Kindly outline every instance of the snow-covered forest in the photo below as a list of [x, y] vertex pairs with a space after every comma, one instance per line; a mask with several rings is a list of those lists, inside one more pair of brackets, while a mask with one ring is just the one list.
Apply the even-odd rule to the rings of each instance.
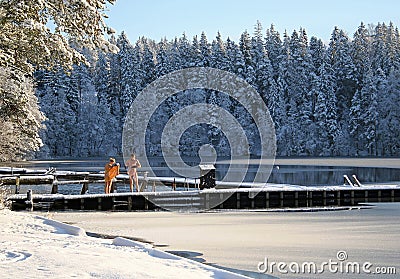
[[[0, 0], [0, 113], [1, 117], [0, 128], [0, 161], [13, 161], [23, 159], [37, 151], [42, 145], [42, 140], [39, 135], [44, 117], [39, 107], [35, 89], [34, 73], [40, 69], [53, 70], [62, 68], [69, 71], [74, 65], [88, 62], [75, 46], [79, 45], [89, 49], [101, 49], [107, 52], [116, 52], [117, 48], [103, 36], [114, 32], [104, 22], [106, 5], [115, 3], [115, 0], [92, 0], [88, 1], [76, 0], [66, 1], [60, 0], [42, 1]], [[50, 116], [47, 121], [52, 121]]]
[[[135, 96], [152, 81], [172, 71], [190, 67], [213, 67], [231, 72], [243, 78], [259, 92], [269, 108], [276, 129], [278, 156], [399, 156], [400, 152], [400, 38], [398, 28], [391, 23], [365, 26], [362, 22], [351, 38], [342, 30], [335, 28], [328, 43], [314, 37], [308, 38], [306, 31], [302, 29], [281, 35], [272, 26], [264, 31], [258, 22], [252, 32], [243, 31], [238, 42], [229, 39], [223, 40], [220, 34], [210, 41], [204, 33], [191, 39], [184, 35], [171, 41], [164, 39], [158, 42], [147, 38], [141, 38], [132, 44], [125, 33], [110, 41], [118, 46], [120, 52], [110, 53], [82, 51], [91, 65], [75, 66], [69, 76], [61, 70], [56, 72], [41, 71], [36, 73], [37, 91], [41, 109], [47, 118], [41, 135], [44, 145], [39, 152], [39, 156], [89, 156], [120, 153], [124, 118]], [[181, 151], [188, 156], [193, 150], [189, 134], [188, 139], [181, 141]], [[208, 134], [204, 140], [217, 145], [222, 136], [216, 139]], [[206, 100], [210, 92], [197, 90], [192, 94], [203, 94]], [[162, 133], [162, 125], [154, 125], [159, 131], [151, 132]], [[240, 122], [245, 127], [248, 117]], [[235, 116], [235, 108], [231, 105], [231, 113]], [[155, 146], [153, 155], [159, 155]], [[150, 141], [148, 145], [160, 145]], [[163, 115], [167, 119], [172, 115]]]

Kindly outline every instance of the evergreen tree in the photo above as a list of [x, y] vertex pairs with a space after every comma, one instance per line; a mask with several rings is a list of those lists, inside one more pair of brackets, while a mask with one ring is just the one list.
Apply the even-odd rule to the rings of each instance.
[[210, 59], [211, 52], [210, 45], [208, 42], [208, 40], [206, 34], [203, 32], [202, 31], [200, 38], [199, 44], [199, 48], [201, 53], [202, 60], [200, 65], [197, 66], [207, 67], [210, 66]]
[[356, 78], [358, 85], [361, 85], [364, 77], [363, 75], [366, 74], [371, 64], [369, 59], [371, 46], [370, 40], [370, 36], [367, 29], [362, 22], [358, 29], [354, 35], [353, 41], [351, 45], [352, 56], [356, 70]]
[[330, 66], [329, 62], [323, 62], [319, 70], [319, 76], [316, 81], [317, 87], [317, 95], [315, 109], [315, 120], [318, 126], [318, 132], [316, 136], [317, 142], [316, 155], [321, 156], [329, 156], [338, 155], [340, 151], [337, 148], [337, 141], [339, 134], [339, 129], [337, 121], [337, 103], [335, 91], [333, 71]]
[[11, 161], [25, 158], [27, 155], [31, 156], [33, 151], [38, 150], [42, 143], [38, 133], [42, 126], [41, 123], [44, 119], [43, 114], [38, 110], [37, 99], [34, 93], [33, 86], [33, 82], [32, 78], [24, 76], [16, 69], [0, 67], [0, 115], [2, 120], [0, 124], [0, 128], [2, 132], [0, 136], [0, 161]]
[[254, 36], [252, 40], [251, 51], [252, 64], [254, 68], [254, 86], [263, 99], [267, 104], [268, 100], [269, 90], [271, 84], [269, 83], [274, 82], [269, 78], [273, 77], [273, 69], [270, 61], [267, 54], [264, 46], [264, 42], [262, 32], [262, 27], [260, 22], [257, 22], [255, 27]]
[[211, 67], [227, 71], [229, 70], [229, 62], [227, 58], [226, 51], [225, 43], [223, 41], [219, 32], [218, 31], [216, 38], [212, 43], [211, 45], [210, 64]]
[[233, 41], [228, 38], [226, 44], [226, 53], [228, 60], [228, 71], [229, 71], [242, 77], [244, 76], [245, 66], [244, 58], [242, 53], [240, 50], [238, 45]]
[[[70, 1], [66, 2], [61, 0], [45, 1], [30, 1], [11, 0], [7, 1], [0, 1], [0, 13], [1, 17], [0, 28], [0, 67], [14, 67], [27, 74], [32, 74], [35, 69], [44, 68], [49, 69], [61, 67], [71, 69], [72, 65], [85, 61], [85, 57], [70, 44], [65, 35], [81, 45], [92, 48], [101, 47], [103, 51], [108, 50], [116, 51], [115, 47], [103, 38], [103, 34], [113, 32], [105, 24], [103, 20], [107, 3], [114, 4], [114, 0], [102, 0], [86, 1], [82, 4], [78, 1]], [[47, 24], [52, 24], [55, 28], [49, 28]]]
[[126, 114], [130, 106], [137, 94], [137, 91], [140, 84], [137, 84], [135, 77], [134, 79], [135, 74], [136, 66], [138, 62], [134, 54], [134, 49], [123, 31], [119, 37], [118, 36], [117, 44], [119, 51], [117, 55], [118, 57], [119, 74], [120, 75], [119, 86], [120, 90], [119, 95], [120, 101], [119, 99], [121, 113], [122, 117]]
[[279, 72], [280, 59], [282, 58], [283, 50], [282, 43], [279, 32], [275, 30], [275, 29], [274, 25], [271, 25], [269, 29], [266, 30], [265, 44], [265, 48], [272, 65], [273, 69], [273, 71], [274, 79], [277, 80]]
[[330, 40], [329, 46], [327, 50], [334, 73], [336, 77], [336, 96], [338, 103], [338, 121], [346, 121], [348, 118], [349, 109], [353, 96], [358, 88], [357, 84], [356, 71], [355, 65], [354, 65], [351, 54], [350, 41], [344, 31], [335, 27]]
[[60, 70], [54, 73], [50, 72], [44, 72], [42, 76], [41, 87], [38, 88], [38, 95], [41, 108], [46, 117], [46, 121], [44, 122], [45, 128], [41, 133], [41, 136], [45, 145], [44, 150], [49, 157], [71, 156], [75, 155], [74, 150], [76, 142], [74, 138], [76, 135], [76, 114], [67, 100], [67, 93], [69, 89], [70, 81], [70, 77], [64, 73], [63, 69], [58, 69]]
[[243, 77], [249, 84], [254, 86], [255, 84], [255, 74], [254, 65], [252, 60], [251, 51], [252, 46], [251, 42], [251, 38], [248, 32], [246, 31], [242, 33], [242, 34], [239, 41], [239, 47], [243, 55], [245, 68], [244, 69]]
[[193, 40], [190, 51], [191, 52], [191, 56], [189, 66], [192, 67], [202, 67], [206, 64], [204, 64], [204, 59], [200, 46], [197, 36], [197, 35], [193, 37]]
[[191, 49], [191, 45], [188, 39], [187, 38], [185, 32], [184, 34], [183, 32], [182, 37], [179, 38], [177, 48], [181, 62], [181, 67], [183, 68], [187, 68], [191, 66], [192, 62]]
[[398, 70], [392, 69], [385, 81], [380, 73], [379, 78], [379, 94], [378, 98], [379, 102], [379, 139], [381, 140], [383, 149], [382, 151], [382, 155], [391, 156], [398, 156], [400, 153], [400, 110], [398, 105], [400, 102], [400, 71]]

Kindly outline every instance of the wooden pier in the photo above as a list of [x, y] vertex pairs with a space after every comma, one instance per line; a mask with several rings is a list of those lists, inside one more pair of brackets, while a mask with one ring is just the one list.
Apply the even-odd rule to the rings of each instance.
[[[214, 189], [182, 191], [149, 192], [82, 195], [60, 195], [56, 194], [48, 195], [32, 195], [32, 205], [28, 200], [26, 195], [13, 195], [8, 198], [12, 204], [12, 210], [22, 210], [29, 209], [33, 205], [33, 210], [99, 210], [103, 211], [112, 210], [135, 211], [171, 210], [194, 211], [202, 211], [206, 209], [222, 209], [226, 210], [249, 209], [302, 208], [350, 206], [356, 206], [367, 203], [392, 202], [400, 202], [400, 187], [396, 185], [383, 185], [352, 188], [346, 186], [324, 187], [290, 187], [284, 186], [280, 187], [276, 186], [261, 188]], [[215, 204], [218, 206], [209, 206]]]
[[[245, 209], [301, 208], [355, 206], [366, 203], [393, 202], [400, 202], [400, 185], [381, 184], [377, 185], [362, 185], [357, 178], [353, 176], [355, 183], [345, 174], [343, 186], [301, 186], [282, 184], [264, 184], [214, 181], [215, 188], [203, 189], [201, 178], [194, 179], [165, 177], [148, 177], [146, 172], [140, 172], [139, 179], [141, 192], [132, 192], [105, 194], [89, 194], [90, 183], [104, 183], [104, 174], [100, 173], [78, 172], [58, 172], [52, 169], [42, 173], [28, 173], [0, 175], [0, 183], [16, 190], [7, 195], [13, 210], [23, 210], [27, 209], [40, 210], [118, 210], [131, 211], [164, 210], [200, 211], [211, 209], [222, 209], [226, 210]], [[58, 194], [58, 185], [81, 184], [80, 195], [66, 195]], [[122, 184], [129, 185], [129, 175], [122, 174], [118, 176], [114, 185]], [[39, 194], [36, 190], [34, 185], [47, 187], [47, 194]], [[29, 189], [25, 187], [25, 192], [20, 189], [23, 184], [30, 185]], [[159, 185], [163, 185], [163, 191], [158, 190]]]

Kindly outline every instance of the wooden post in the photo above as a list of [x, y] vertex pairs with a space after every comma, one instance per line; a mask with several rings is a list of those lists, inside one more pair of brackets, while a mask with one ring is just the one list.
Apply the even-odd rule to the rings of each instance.
[[116, 202], [115, 197], [112, 197], [111, 202], [112, 200], [112, 210], [115, 210], [116, 206], [115, 208], [115, 200]]
[[89, 188], [88, 184], [89, 184], [88, 182], [84, 182], [82, 185], [81, 191], [81, 195], [86, 194], [88, 192]]
[[20, 186], [20, 178], [17, 174], [16, 178], [15, 187], [15, 194], [19, 194]]
[[33, 194], [31, 189], [30, 188], [27, 192], [27, 199], [26, 203], [28, 207], [27, 209], [30, 211], [33, 211]]
[[85, 174], [84, 179], [87, 182], [84, 182], [82, 186], [82, 190], [81, 193], [84, 190], [84, 191], [85, 192], [80, 194], [84, 194], [88, 193], [89, 189], [89, 174]]
[[221, 209], [225, 208], [223, 206], [224, 199], [224, 196], [221, 192], [219, 195], [220, 203], [220, 209]]
[[57, 194], [58, 192], [58, 184], [57, 177], [55, 176], [53, 176], [52, 189], [51, 194]]
[[148, 172], [146, 171], [147, 172], [143, 172], [143, 180], [140, 187], [140, 191], [143, 191], [143, 189], [147, 189], [148, 179]]
[[132, 196], [128, 196], [128, 211], [131, 211], [132, 209]]
[[208, 208], [209, 208], [209, 193], [206, 193], [205, 198], [205, 207]]

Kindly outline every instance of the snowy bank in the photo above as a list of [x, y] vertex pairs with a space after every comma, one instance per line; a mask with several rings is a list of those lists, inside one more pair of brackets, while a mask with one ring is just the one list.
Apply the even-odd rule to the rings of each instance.
[[41, 217], [19, 212], [12, 212], [8, 210], [0, 210], [0, 273], [3, 279], [10, 278], [66, 278], [70, 277], [85, 278], [213, 278], [249, 278], [244, 276], [222, 270], [155, 249], [150, 245], [118, 237], [112, 240], [89, 237], [82, 228]]

